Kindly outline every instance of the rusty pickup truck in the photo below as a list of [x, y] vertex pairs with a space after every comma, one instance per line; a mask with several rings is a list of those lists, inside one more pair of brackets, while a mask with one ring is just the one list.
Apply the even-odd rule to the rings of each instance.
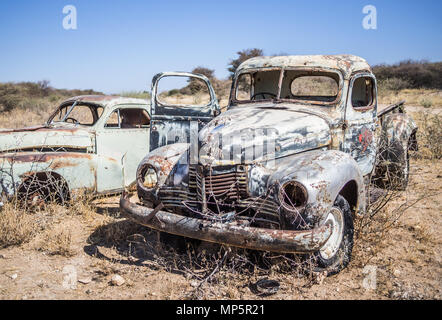
[[[161, 118], [158, 136], [168, 135], [164, 128], [180, 125], [176, 120], [191, 122], [188, 140], [168, 138], [169, 144], [158, 144], [159, 148], [149, 153], [142, 161], [137, 170], [137, 190], [139, 202], [124, 193], [120, 200], [122, 214], [141, 224], [166, 233], [255, 250], [305, 254], [311, 257], [317, 269], [332, 274], [341, 271], [350, 261], [353, 244], [354, 220], [363, 216], [367, 210], [367, 187], [374, 178], [386, 188], [404, 189], [407, 185], [409, 170], [408, 150], [417, 148], [415, 123], [404, 111], [403, 102], [384, 108], [378, 108], [376, 79], [368, 63], [362, 58], [351, 55], [320, 55], [316, 56], [290, 56], [258, 57], [247, 60], [238, 67], [234, 76], [227, 111], [218, 115], [209, 111], [216, 109], [213, 98], [207, 105], [191, 107], [192, 114], [176, 105], [165, 105], [159, 101], [153, 82], [152, 107], [152, 119]], [[385, 175], [395, 173], [397, 183], [389, 183]], [[199, 130], [202, 122], [206, 122], [213, 118]]]
[[19, 129], [0, 129], [0, 195], [3, 202], [15, 196], [39, 203], [48, 200], [54, 200], [64, 203], [81, 190], [88, 190], [96, 194], [118, 193], [135, 181], [135, 174], [138, 164], [149, 150], [150, 120], [150, 105], [147, 100], [110, 96], [77, 96], [62, 102], [44, 125]]

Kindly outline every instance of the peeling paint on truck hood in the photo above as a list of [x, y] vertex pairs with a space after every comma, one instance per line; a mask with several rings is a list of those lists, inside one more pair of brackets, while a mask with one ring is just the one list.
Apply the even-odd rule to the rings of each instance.
[[[331, 131], [325, 115], [314, 114], [300, 108], [290, 106], [266, 104], [264, 105], [233, 108], [217, 117], [201, 130], [199, 137], [201, 143], [200, 162], [204, 165], [224, 165], [234, 163], [247, 163], [245, 155], [253, 154], [253, 147], [264, 147], [260, 155], [255, 152], [255, 156], [250, 158], [250, 162], [260, 162], [272, 157], [278, 158], [326, 146], [331, 143]], [[226, 156], [234, 150], [242, 150], [239, 152], [232, 152], [238, 157], [226, 159]], [[215, 162], [214, 158], [223, 159]], [[223, 156], [220, 155], [221, 145]]]
[[74, 125], [71, 126], [63, 124], [63, 126], [55, 124], [48, 127], [38, 127], [8, 130], [0, 130], [0, 152], [6, 152], [18, 150], [50, 148], [63, 148], [84, 149], [93, 147], [90, 130], [80, 128]]

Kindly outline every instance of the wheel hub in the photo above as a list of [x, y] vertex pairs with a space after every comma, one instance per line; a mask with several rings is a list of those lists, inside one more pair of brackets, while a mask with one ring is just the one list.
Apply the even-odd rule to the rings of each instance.
[[338, 251], [342, 241], [343, 237], [344, 224], [343, 213], [339, 208], [333, 207], [328, 214], [325, 220], [324, 224], [330, 223], [332, 226], [332, 234], [324, 245], [319, 252], [322, 258], [327, 259], [331, 259]]

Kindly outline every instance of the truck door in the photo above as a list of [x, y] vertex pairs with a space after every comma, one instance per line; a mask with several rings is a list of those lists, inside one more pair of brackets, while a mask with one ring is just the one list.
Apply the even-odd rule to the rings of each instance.
[[377, 128], [376, 122], [377, 116], [377, 100], [376, 79], [369, 73], [362, 73], [353, 76], [350, 82], [347, 99], [345, 115], [346, 126], [344, 136], [343, 151], [350, 154], [358, 163], [363, 175], [371, 173], [375, 163], [377, 148], [376, 136], [375, 132]]
[[155, 75], [152, 81], [151, 123], [150, 144], [150, 150], [173, 143], [190, 143], [190, 130], [199, 130], [208, 122], [220, 113], [219, 105], [212, 86], [208, 78], [203, 75], [181, 72], [166, 72]]
[[106, 193], [114, 191], [118, 191], [135, 181], [136, 170], [138, 165], [142, 159], [149, 151], [150, 117], [146, 108], [139, 105], [118, 105], [107, 117], [104, 121], [103, 127], [96, 131], [96, 144], [98, 160], [97, 175], [97, 192], [102, 193]]

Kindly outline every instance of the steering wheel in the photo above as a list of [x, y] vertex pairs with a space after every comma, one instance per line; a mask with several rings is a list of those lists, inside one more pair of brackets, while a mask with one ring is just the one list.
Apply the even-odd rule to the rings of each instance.
[[81, 123], [77, 120], [71, 117], [69, 117], [65, 119], [65, 120], [67, 123], [69, 119], [70, 121], [71, 119], [72, 123], [77, 124]]
[[256, 100], [255, 98], [259, 95], [261, 95], [265, 101], [265, 98], [266, 100], [265, 95], [270, 95], [272, 99], [273, 98], [276, 98], [276, 94], [271, 93], [267, 92], [262, 92], [258, 93], [255, 93], [251, 98], [251, 100]]

